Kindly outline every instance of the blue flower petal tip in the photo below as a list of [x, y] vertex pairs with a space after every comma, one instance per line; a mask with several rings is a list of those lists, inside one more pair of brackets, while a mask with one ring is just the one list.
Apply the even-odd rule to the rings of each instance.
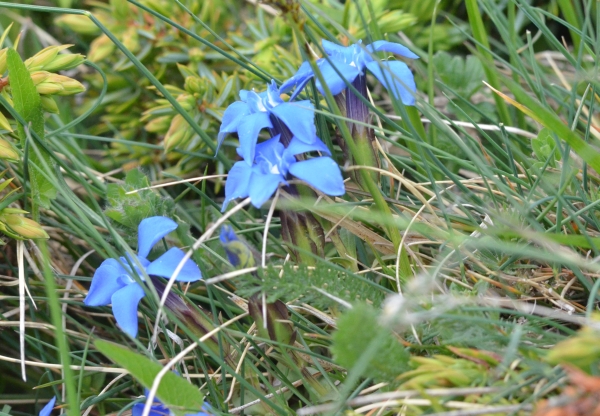
[[39, 414], [39, 416], [49, 416], [55, 405], [56, 401], [56, 396], [55, 396], [43, 407]]

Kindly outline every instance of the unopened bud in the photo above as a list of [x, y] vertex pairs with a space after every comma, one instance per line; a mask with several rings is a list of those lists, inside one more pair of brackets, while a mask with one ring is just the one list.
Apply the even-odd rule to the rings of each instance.
[[181, 105], [184, 110], [188, 112], [192, 110], [196, 105], [196, 100], [194, 96], [186, 94], [183, 94], [178, 97], [177, 98], [177, 102]]
[[52, 72], [62, 71], [71, 69], [76, 67], [85, 61], [85, 56], [78, 54], [60, 54], [47, 65], [45, 65], [43, 69]]
[[0, 138], [0, 159], [2, 159], [10, 161], [18, 161], [19, 159], [19, 155], [10, 143], [2, 138]]
[[72, 45], [57, 45], [47, 47], [40, 51], [36, 54], [28, 59], [24, 62], [26, 67], [31, 71], [36, 71], [44, 69], [44, 67], [53, 61], [61, 50], [65, 49]]
[[[57, 74], [51, 74], [42, 84], [54, 84], [59, 85], [63, 88], [56, 92], [57, 95], [71, 95], [79, 93], [85, 91], [85, 87], [78, 81], [69, 77]], [[39, 93], [42, 94], [42, 92]]]
[[205, 57], [205, 53], [200, 48], [194, 47], [189, 49], [188, 54], [190, 61], [194, 62], [198, 62], [203, 60]]
[[172, 116], [161, 116], [154, 119], [148, 122], [145, 126], [145, 130], [149, 132], [156, 133], [162, 133], [168, 130], [171, 123]]
[[3, 224], [5, 228], [4, 232], [11, 237], [18, 239], [48, 239], [49, 237], [47, 233], [43, 229], [40, 224], [28, 218], [15, 214], [4, 214], [0, 216], [0, 220]]
[[9, 132], [12, 132], [13, 130], [9, 122], [5, 116], [0, 112], [0, 128]]
[[36, 86], [48, 79], [51, 74], [49, 72], [45, 71], [35, 71], [30, 73], [30, 75], [32, 79], [35, 86]]
[[169, 129], [165, 136], [164, 140], [164, 144], [165, 152], [176, 146], [180, 144], [188, 141], [193, 135], [193, 131], [183, 117], [179, 114], [177, 114], [172, 121]]
[[56, 18], [55, 23], [59, 26], [68, 28], [79, 34], [86, 35], [94, 36], [100, 33], [100, 29], [86, 16], [82, 15], [76, 15], [66, 14]]
[[5, 48], [0, 50], [0, 76], [4, 74], [6, 72], [7, 68], [7, 52], [8, 48]]
[[185, 90], [191, 93], [194, 93], [202, 95], [206, 92], [206, 85], [200, 77], [192, 76], [186, 77], [184, 86]]
[[35, 71], [30, 74], [38, 93], [42, 95], [73, 95], [85, 91], [85, 87], [80, 82], [69, 77], [44, 71]]
[[59, 110], [56, 102], [51, 96], [45, 95], [40, 95], [41, 100], [41, 104], [44, 110], [45, 110], [50, 113], [57, 114], [59, 114]]
[[93, 62], [98, 62], [103, 60], [112, 54], [115, 48], [115, 46], [108, 36], [102, 35], [94, 40], [90, 45], [90, 49], [88, 55], [88, 59]]

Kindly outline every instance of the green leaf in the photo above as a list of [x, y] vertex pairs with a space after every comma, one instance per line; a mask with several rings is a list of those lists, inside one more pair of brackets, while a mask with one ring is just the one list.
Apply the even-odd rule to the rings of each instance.
[[366, 304], [354, 304], [353, 308], [344, 313], [338, 320], [338, 329], [333, 335], [332, 351], [337, 362], [346, 368], [350, 369], [360, 360], [363, 353], [367, 349], [374, 338], [378, 336], [385, 337], [379, 349], [369, 363], [368, 375], [378, 381], [393, 381], [396, 377], [409, 369], [408, 363], [410, 355], [389, 329], [380, 326], [377, 310]]
[[[11, 92], [15, 110], [37, 135], [40, 139], [44, 140], [44, 122], [40, 96], [37, 91], [29, 72], [18, 53], [13, 49], [8, 49], [7, 54], [7, 64], [9, 72]], [[29, 158], [29, 174], [31, 185], [31, 193], [35, 202], [43, 207], [48, 208], [50, 204], [50, 200], [55, 198], [57, 193], [56, 189], [48, 177], [53, 175], [51, 169], [44, 169], [45, 165], [50, 168], [52, 164], [50, 157], [44, 150], [40, 149], [41, 157], [30, 147]], [[27, 139], [27, 135], [23, 126], [19, 122], [17, 128], [21, 144], [24, 150]]]
[[157, 215], [173, 217], [174, 204], [171, 198], [163, 198], [152, 190], [145, 189], [141, 191], [128, 194], [129, 192], [149, 187], [150, 183], [145, 175], [139, 169], [134, 169], [127, 173], [124, 185], [120, 184], [111, 184], [107, 186], [107, 199], [110, 207], [105, 210], [106, 215], [113, 220], [133, 231], [137, 230], [139, 223], [145, 218]]
[[549, 165], [555, 168], [556, 164], [555, 162], [561, 158], [560, 152], [552, 135], [552, 131], [547, 128], [543, 128], [538, 134], [538, 136], [531, 141], [532, 147], [536, 157], [540, 162], [544, 163], [549, 158], [551, 158]]
[[[163, 377], [156, 394], [157, 398], [172, 410], [177, 415], [182, 415], [186, 413], [200, 411], [203, 405], [204, 398], [201, 392], [194, 386], [172, 372], [168, 372]], [[96, 349], [120, 366], [128, 370], [136, 380], [145, 387], [150, 389], [156, 376], [163, 367], [159, 364], [125, 347], [112, 343], [100, 340], [95, 342]]]
[[515, 99], [508, 96], [497, 89], [490, 86], [493, 91], [507, 102], [511, 104], [528, 116], [550, 130], [563, 140], [592, 168], [600, 174], [600, 155], [595, 148], [586, 142], [567, 126], [553, 110], [547, 108], [534, 98], [529, 95], [518, 83], [506, 77], [502, 80], [514, 95]]

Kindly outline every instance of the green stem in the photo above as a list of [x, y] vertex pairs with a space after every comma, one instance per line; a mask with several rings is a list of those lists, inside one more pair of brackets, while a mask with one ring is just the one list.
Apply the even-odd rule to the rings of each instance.
[[65, 334], [63, 330], [62, 313], [58, 297], [57, 289], [53, 274], [50, 267], [49, 258], [49, 254], [46, 241], [42, 240], [37, 241], [43, 260], [42, 264], [46, 290], [52, 323], [55, 329], [55, 339], [56, 345], [59, 351], [63, 370], [67, 402], [68, 406], [67, 411], [67, 416], [80, 416], [79, 405], [76, 399], [78, 395], [72, 368], [71, 370], [71, 361], [68, 342]]
[[[490, 85], [500, 91], [500, 85], [494, 62], [493, 56], [490, 52], [490, 46], [488, 37], [483, 22], [481, 13], [476, 0], [466, 0], [465, 3], [474, 39], [477, 41], [477, 48], [481, 56], [483, 67]], [[495, 103], [498, 110], [500, 121], [506, 125], [511, 125], [511, 119], [508, 107], [502, 98], [495, 94], [494, 97]]]

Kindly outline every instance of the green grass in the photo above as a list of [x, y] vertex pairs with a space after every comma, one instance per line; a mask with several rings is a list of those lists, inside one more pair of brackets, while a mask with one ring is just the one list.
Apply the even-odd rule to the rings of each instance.
[[[7, 208], [24, 208], [48, 233], [49, 240], [27, 240], [22, 263], [10, 233], [0, 234], [0, 317], [0, 415], [35, 415], [54, 394], [68, 415], [127, 414], [165, 367], [167, 381], [156, 390], [159, 397], [179, 414], [194, 412], [203, 396], [216, 414], [379, 414], [530, 414], [554, 397], [567, 415], [570, 401], [595, 397], [600, 356], [596, 317], [600, 250], [598, 124], [596, 115], [600, 12], [595, 2], [549, 2], [439, 1], [278, 1], [262, 5], [233, 1], [114, 1], [109, 2], [55, 1], [52, 6], [0, 2], [0, 30], [15, 22], [0, 48], [12, 46], [23, 30], [17, 50], [24, 61], [48, 45], [73, 44], [69, 50], [95, 59], [62, 73], [85, 84], [86, 92], [73, 96], [53, 96], [60, 113], [45, 112], [42, 132], [26, 101], [14, 96], [19, 89], [0, 80], [0, 109], [15, 131], [0, 130], [0, 138], [13, 144], [19, 159], [0, 159], [0, 171], [13, 180], [0, 198], [0, 228]], [[344, 110], [330, 93], [321, 96], [312, 82], [300, 96], [315, 103], [318, 135], [328, 144], [348, 181], [344, 197], [292, 197], [281, 189], [274, 212], [245, 205], [221, 214], [226, 173], [236, 160], [237, 139], [231, 134], [215, 157], [216, 139], [224, 109], [239, 98], [240, 89], [263, 91], [267, 80], [285, 81], [303, 60], [322, 56], [321, 38], [350, 44], [361, 38], [365, 44], [381, 39], [400, 42], [421, 56], [410, 63], [419, 93], [415, 108], [398, 103], [370, 76], [369, 124], [377, 138], [380, 166], [354, 143]], [[93, 274], [103, 260], [136, 251], [138, 222], [151, 215], [167, 215], [180, 225], [151, 255], [155, 258], [167, 247], [195, 248], [190, 254], [202, 271], [205, 281], [171, 287], [203, 325], [203, 329], [167, 307], [159, 314], [159, 287], [148, 284], [140, 309], [139, 336], [133, 341], [116, 326], [110, 307], [92, 308], [83, 305]], [[221, 224], [229, 224], [251, 248], [254, 268], [239, 273], [230, 265], [217, 233]], [[284, 236], [286, 218], [312, 225], [293, 244]], [[21, 375], [20, 315], [24, 304], [26, 382]], [[41, 176], [57, 194], [46, 207], [39, 195], [40, 181]], [[309, 229], [325, 233], [325, 244], [311, 251]], [[20, 297], [18, 276], [21, 270], [31, 296]], [[339, 141], [349, 148], [356, 165], [346, 161]]]

